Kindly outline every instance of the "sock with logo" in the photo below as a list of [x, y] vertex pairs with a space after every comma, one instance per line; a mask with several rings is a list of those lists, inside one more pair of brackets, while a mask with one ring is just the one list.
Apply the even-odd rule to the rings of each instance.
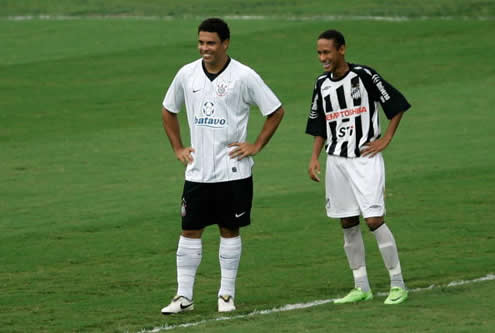
[[401, 267], [398, 254], [398, 251], [395, 240], [390, 230], [384, 222], [380, 227], [373, 231], [373, 235], [374, 234], [385, 265], [389, 272], [391, 283], [391, 287], [399, 287], [405, 289], [405, 284], [402, 276]]
[[365, 253], [364, 244], [360, 227], [359, 224], [352, 227], [343, 229], [344, 235], [344, 248], [348, 261], [349, 265], [352, 270], [355, 284], [355, 288], [360, 288], [364, 292], [370, 291], [370, 287], [367, 275], [365, 260]]
[[229, 295], [235, 298], [235, 285], [242, 247], [241, 236], [230, 238], [220, 237], [219, 257], [221, 272], [221, 283], [218, 296]]
[[176, 256], [177, 260], [177, 276], [178, 288], [177, 295], [183, 296], [191, 300], [193, 299], [193, 288], [197, 269], [201, 261], [202, 255], [202, 243], [201, 239], [194, 239], [181, 236], [179, 242]]

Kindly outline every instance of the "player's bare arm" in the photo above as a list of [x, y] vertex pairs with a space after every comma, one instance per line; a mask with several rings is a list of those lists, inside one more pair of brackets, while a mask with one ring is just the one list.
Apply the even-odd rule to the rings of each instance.
[[229, 154], [231, 158], [237, 158], [240, 160], [248, 156], [253, 156], [257, 154], [269, 141], [275, 132], [279, 125], [284, 115], [284, 111], [283, 107], [281, 107], [266, 117], [263, 127], [254, 144], [246, 142], [235, 142], [228, 145], [228, 147], [238, 147], [232, 150]]
[[371, 157], [384, 150], [390, 143], [398, 127], [404, 112], [401, 112], [396, 115], [390, 120], [386, 131], [384, 135], [380, 138], [374, 141], [367, 144], [361, 152], [361, 156], [367, 156]]
[[190, 147], [184, 147], [181, 139], [179, 122], [176, 114], [171, 112], [164, 108], [162, 110], [162, 120], [164, 129], [168, 137], [173, 150], [174, 150], [176, 156], [179, 161], [186, 165], [192, 162], [193, 158], [190, 152], [194, 152], [194, 149]]
[[310, 161], [309, 163], [308, 172], [309, 175], [311, 180], [318, 182], [320, 181], [319, 175], [321, 169], [319, 161], [319, 156], [326, 140], [323, 137], [319, 136], [315, 136], [314, 138], [313, 149]]

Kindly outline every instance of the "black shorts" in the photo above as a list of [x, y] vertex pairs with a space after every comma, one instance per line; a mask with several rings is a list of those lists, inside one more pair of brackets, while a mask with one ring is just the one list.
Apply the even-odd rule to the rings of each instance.
[[239, 180], [215, 183], [201, 183], [185, 181], [182, 197], [181, 210], [183, 230], [198, 230], [210, 225], [214, 224], [231, 229], [236, 229], [250, 224], [250, 214], [252, 205], [253, 191], [253, 183], [252, 176], [248, 178]]

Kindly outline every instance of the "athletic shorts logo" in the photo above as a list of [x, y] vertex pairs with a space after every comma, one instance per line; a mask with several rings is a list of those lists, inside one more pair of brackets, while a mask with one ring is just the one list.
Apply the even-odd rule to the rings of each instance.
[[235, 218], [239, 218], [245, 214], [247, 212], [243, 211], [245, 212], [239, 213], [240, 214], [235, 213]]
[[186, 206], [186, 201], [183, 197], [181, 207], [181, 216], [184, 217], [185, 217], [187, 213], [186, 208], [187, 204]]

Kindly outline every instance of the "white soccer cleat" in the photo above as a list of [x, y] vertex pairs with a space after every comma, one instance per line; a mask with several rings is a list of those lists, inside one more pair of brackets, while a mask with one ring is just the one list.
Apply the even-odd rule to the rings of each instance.
[[174, 314], [182, 312], [190, 311], [194, 309], [193, 301], [186, 298], [187, 297], [177, 295], [173, 299], [170, 304], [162, 309], [161, 312], [163, 315], [167, 315]]
[[232, 296], [228, 295], [222, 295], [218, 297], [218, 312], [230, 312], [236, 310], [236, 308], [234, 304], [234, 300]]

